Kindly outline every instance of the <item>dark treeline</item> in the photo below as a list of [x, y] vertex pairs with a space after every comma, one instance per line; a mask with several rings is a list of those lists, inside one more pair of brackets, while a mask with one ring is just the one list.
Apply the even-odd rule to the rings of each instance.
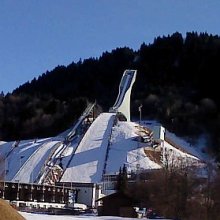
[[132, 91], [131, 113], [133, 118], [138, 117], [138, 105], [143, 104], [142, 112], [144, 119], [157, 119], [169, 130], [181, 136], [189, 136], [195, 140], [201, 134], [207, 134], [210, 138], [207, 146], [220, 156], [220, 100], [218, 96], [218, 75], [220, 71], [220, 37], [204, 33], [190, 32], [184, 39], [180, 33], [175, 33], [170, 36], [159, 37], [155, 39], [153, 43], [148, 45], [143, 43], [139, 50], [135, 51], [127, 47], [114, 49], [110, 52], [105, 52], [98, 58], [91, 58], [64, 66], [58, 66], [53, 71], [48, 71], [37, 78], [22, 85], [9, 94], [2, 94], [0, 98], [0, 140], [7, 140], [24, 139], [54, 135], [68, 128], [80, 115], [88, 103], [96, 101], [105, 112], [113, 105], [117, 96], [120, 80], [125, 69], [138, 69], [137, 78]]
[[[201, 175], [197, 175], [195, 167], [185, 167], [184, 165], [178, 168], [174, 167], [164, 168], [150, 172], [140, 172], [138, 179], [134, 174], [134, 178], [127, 178], [127, 174], [123, 171], [119, 172], [117, 184], [118, 188], [117, 191], [123, 193], [131, 198], [135, 202], [138, 207], [145, 208], [143, 207], [150, 208], [161, 216], [171, 219], [192, 220], [198, 219], [205, 220], [210, 220], [219, 219], [220, 197], [220, 174], [211, 164], [207, 164], [207, 178], [202, 177]], [[155, 219], [153, 216], [149, 216], [150, 219]]]

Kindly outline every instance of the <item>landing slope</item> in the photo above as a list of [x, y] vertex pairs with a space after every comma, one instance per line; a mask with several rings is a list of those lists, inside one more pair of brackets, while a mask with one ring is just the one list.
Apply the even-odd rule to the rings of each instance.
[[115, 116], [115, 113], [101, 113], [92, 124], [81, 141], [69, 166], [66, 170], [60, 182], [72, 181], [73, 182], [96, 183], [101, 181], [104, 167], [106, 153], [107, 151], [108, 143]]

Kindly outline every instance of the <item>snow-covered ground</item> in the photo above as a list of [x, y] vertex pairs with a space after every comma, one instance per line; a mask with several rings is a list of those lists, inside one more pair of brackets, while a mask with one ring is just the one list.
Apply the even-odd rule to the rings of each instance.
[[[192, 155], [198, 159], [203, 160], [209, 160], [211, 159], [209, 155], [204, 153], [203, 154], [203, 150], [207, 148], [207, 140], [205, 136], [206, 135], [201, 135], [194, 144], [191, 143], [185, 139], [181, 137], [176, 136], [175, 134], [170, 132], [167, 129], [165, 133], [166, 135], [166, 139], [167, 139], [171, 140], [174, 144], [182, 149], [181, 153], [182, 152], [185, 152], [187, 156]], [[152, 130], [154, 129], [154, 125], [155, 126], [161, 125], [156, 121], [152, 120], [141, 121], [141, 125], [145, 126]], [[179, 151], [178, 151], [179, 153], [181, 152]], [[184, 156], [184, 154], [181, 155]]]
[[[84, 215], [78, 216], [70, 216], [66, 215], [64, 216], [60, 215], [58, 216], [52, 215], [36, 214], [21, 212], [19, 213], [27, 220], [65, 220], [63, 219], [72, 220], [87, 220], [85, 219], [92, 220], [135, 220], [140, 218], [126, 218], [122, 217], [108, 216], [82, 216]], [[167, 219], [160, 219], [163, 220], [169, 220]]]
[[137, 124], [133, 122], [118, 122], [114, 128], [113, 126], [113, 129], [111, 139], [111, 144], [109, 150], [109, 154], [107, 162], [107, 166], [106, 173], [112, 174], [118, 172], [120, 167], [121, 167], [125, 164], [129, 171], [134, 170], [139, 166], [143, 169], [156, 169], [161, 168], [161, 166], [149, 159], [144, 152], [144, 148], [140, 146], [142, 145], [136, 140], [137, 134]]

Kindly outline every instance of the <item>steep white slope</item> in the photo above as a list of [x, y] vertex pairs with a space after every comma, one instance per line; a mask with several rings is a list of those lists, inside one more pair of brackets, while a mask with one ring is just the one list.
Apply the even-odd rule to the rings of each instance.
[[74, 182], [96, 183], [101, 181], [104, 165], [106, 152], [111, 131], [115, 116], [115, 113], [101, 113], [96, 119], [90, 127], [83, 138], [77, 149], [69, 166], [66, 170], [61, 180], [61, 182], [71, 181]]

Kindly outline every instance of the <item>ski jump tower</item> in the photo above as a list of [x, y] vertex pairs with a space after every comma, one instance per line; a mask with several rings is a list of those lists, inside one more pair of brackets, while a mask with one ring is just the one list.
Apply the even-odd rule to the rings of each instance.
[[119, 92], [115, 103], [113, 107], [110, 108], [109, 112], [118, 112], [124, 115], [127, 121], [130, 121], [130, 100], [131, 90], [134, 83], [136, 79], [136, 76], [137, 70], [125, 70], [122, 77], [119, 87]]

